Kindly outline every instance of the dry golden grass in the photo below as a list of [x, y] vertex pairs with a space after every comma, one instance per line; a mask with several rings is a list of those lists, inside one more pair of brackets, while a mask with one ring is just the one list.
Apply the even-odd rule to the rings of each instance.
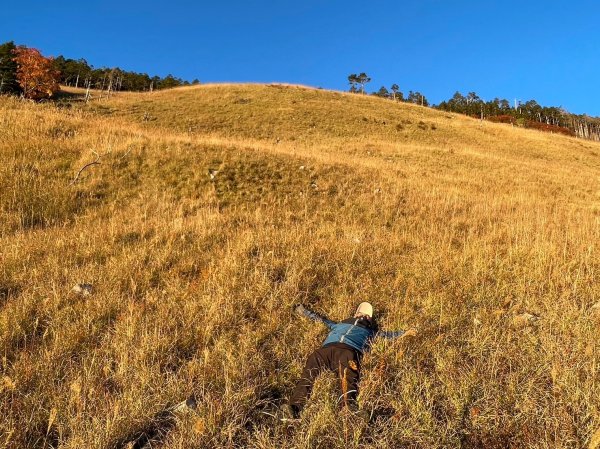
[[[124, 94], [62, 109], [0, 97], [0, 417], [0, 447], [127, 448], [151, 436], [153, 447], [340, 448], [344, 447], [479, 448], [596, 448], [600, 418], [599, 324], [598, 243], [600, 235], [600, 144], [472, 120], [465, 117], [378, 99], [291, 86], [213, 85], [144, 94]], [[292, 429], [273, 421], [262, 410], [288, 396], [307, 355], [321, 342], [325, 329], [291, 315], [291, 304], [302, 302], [334, 319], [343, 319], [362, 299], [373, 302], [385, 328], [420, 327], [418, 338], [379, 344], [365, 357], [360, 402], [377, 417], [370, 427], [336, 412], [333, 378], [321, 377], [301, 422]], [[169, 415], [168, 408], [193, 394], [198, 399], [198, 413]], [[81, 281], [94, 284], [92, 296], [75, 295], [70, 288]], [[73, 184], [78, 169], [97, 158], [101, 164], [88, 167]]]

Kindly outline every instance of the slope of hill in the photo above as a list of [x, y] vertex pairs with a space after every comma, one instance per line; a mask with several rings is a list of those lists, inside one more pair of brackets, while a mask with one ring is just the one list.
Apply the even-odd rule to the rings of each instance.
[[[373, 98], [283, 85], [211, 85], [145, 94], [129, 93], [66, 108], [26, 103], [0, 97], [0, 343], [2, 351], [0, 394], [0, 439], [5, 447], [143, 447], [146, 443], [165, 448], [212, 447], [402, 447], [443, 448], [592, 447], [600, 426], [600, 395], [597, 329], [600, 318], [597, 242], [600, 236], [600, 144], [478, 121], [462, 116]], [[291, 430], [263, 413], [289, 395], [307, 354], [324, 338], [324, 328], [291, 315], [291, 305], [301, 302], [334, 319], [344, 319], [363, 299], [374, 303], [385, 329], [419, 326], [418, 338], [378, 344], [364, 359], [360, 401], [375, 417], [370, 426], [336, 412], [334, 378], [321, 377], [301, 422]], [[192, 394], [198, 402], [197, 412], [174, 416], [166, 410]], [[70, 288], [79, 282], [93, 283], [92, 295], [75, 294]]]

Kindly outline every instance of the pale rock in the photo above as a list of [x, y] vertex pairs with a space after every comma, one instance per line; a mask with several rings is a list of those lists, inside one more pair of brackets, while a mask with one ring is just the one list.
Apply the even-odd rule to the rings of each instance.
[[81, 284], [76, 284], [71, 290], [73, 293], [85, 296], [91, 295], [93, 291], [93, 287], [92, 284], [86, 283], [79, 283]]
[[192, 397], [191, 397], [177, 404], [171, 408], [171, 411], [175, 413], [183, 413], [192, 412], [196, 410], [197, 408], [197, 404], [196, 400]]
[[517, 328], [525, 327], [531, 325], [535, 323], [539, 320], [538, 316], [526, 312], [514, 316], [512, 322], [513, 326]]

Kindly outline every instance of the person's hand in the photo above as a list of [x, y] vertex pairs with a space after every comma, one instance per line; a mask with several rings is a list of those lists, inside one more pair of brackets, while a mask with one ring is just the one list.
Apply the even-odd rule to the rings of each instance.
[[299, 315], [304, 315], [305, 310], [306, 310], [302, 304], [298, 304], [294, 306], [294, 312]]
[[403, 338], [406, 337], [413, 337], [417, 335], [418, 333], [416, 328], [411, 328], [406, 331], [405, 332], [402, 336]]

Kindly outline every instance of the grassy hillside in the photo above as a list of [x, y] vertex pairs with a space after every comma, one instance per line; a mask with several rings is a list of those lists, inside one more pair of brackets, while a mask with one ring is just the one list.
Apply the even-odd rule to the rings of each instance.
[[[347, 447], [476, 448], [596, 448], [600, 442], [599, 298], [600, 144], [478, 121], [466, 117], [378, 99], [291, 86], [209, 85], [143, 94], [123, 94], [72, 107], [30, 104], [0, 96], [0, 443], [0, 447], [135, 448], [151, 440], [153, 447], [343, 448]], [[292, 305], [301, 302], [334, 319], [344, 319], [363, 299], [373, 303], [385, 329], [419, 327], [417, 338], [377, 343], [364, 360], [360, 402], [375, 418], [370, 426], [337, 412], [334, 378], [321, 377], [300, 424], [290, 429], [262, 413], [288, 396], [308, 354], [322, 342], [325, 328], [292, 315]], [[198, 401], [197, 413], [170, 414], [165, 411], [192, 394]], [[70, 288], [79, 282], [93, 283], [92, 295], [77, 295]]]

